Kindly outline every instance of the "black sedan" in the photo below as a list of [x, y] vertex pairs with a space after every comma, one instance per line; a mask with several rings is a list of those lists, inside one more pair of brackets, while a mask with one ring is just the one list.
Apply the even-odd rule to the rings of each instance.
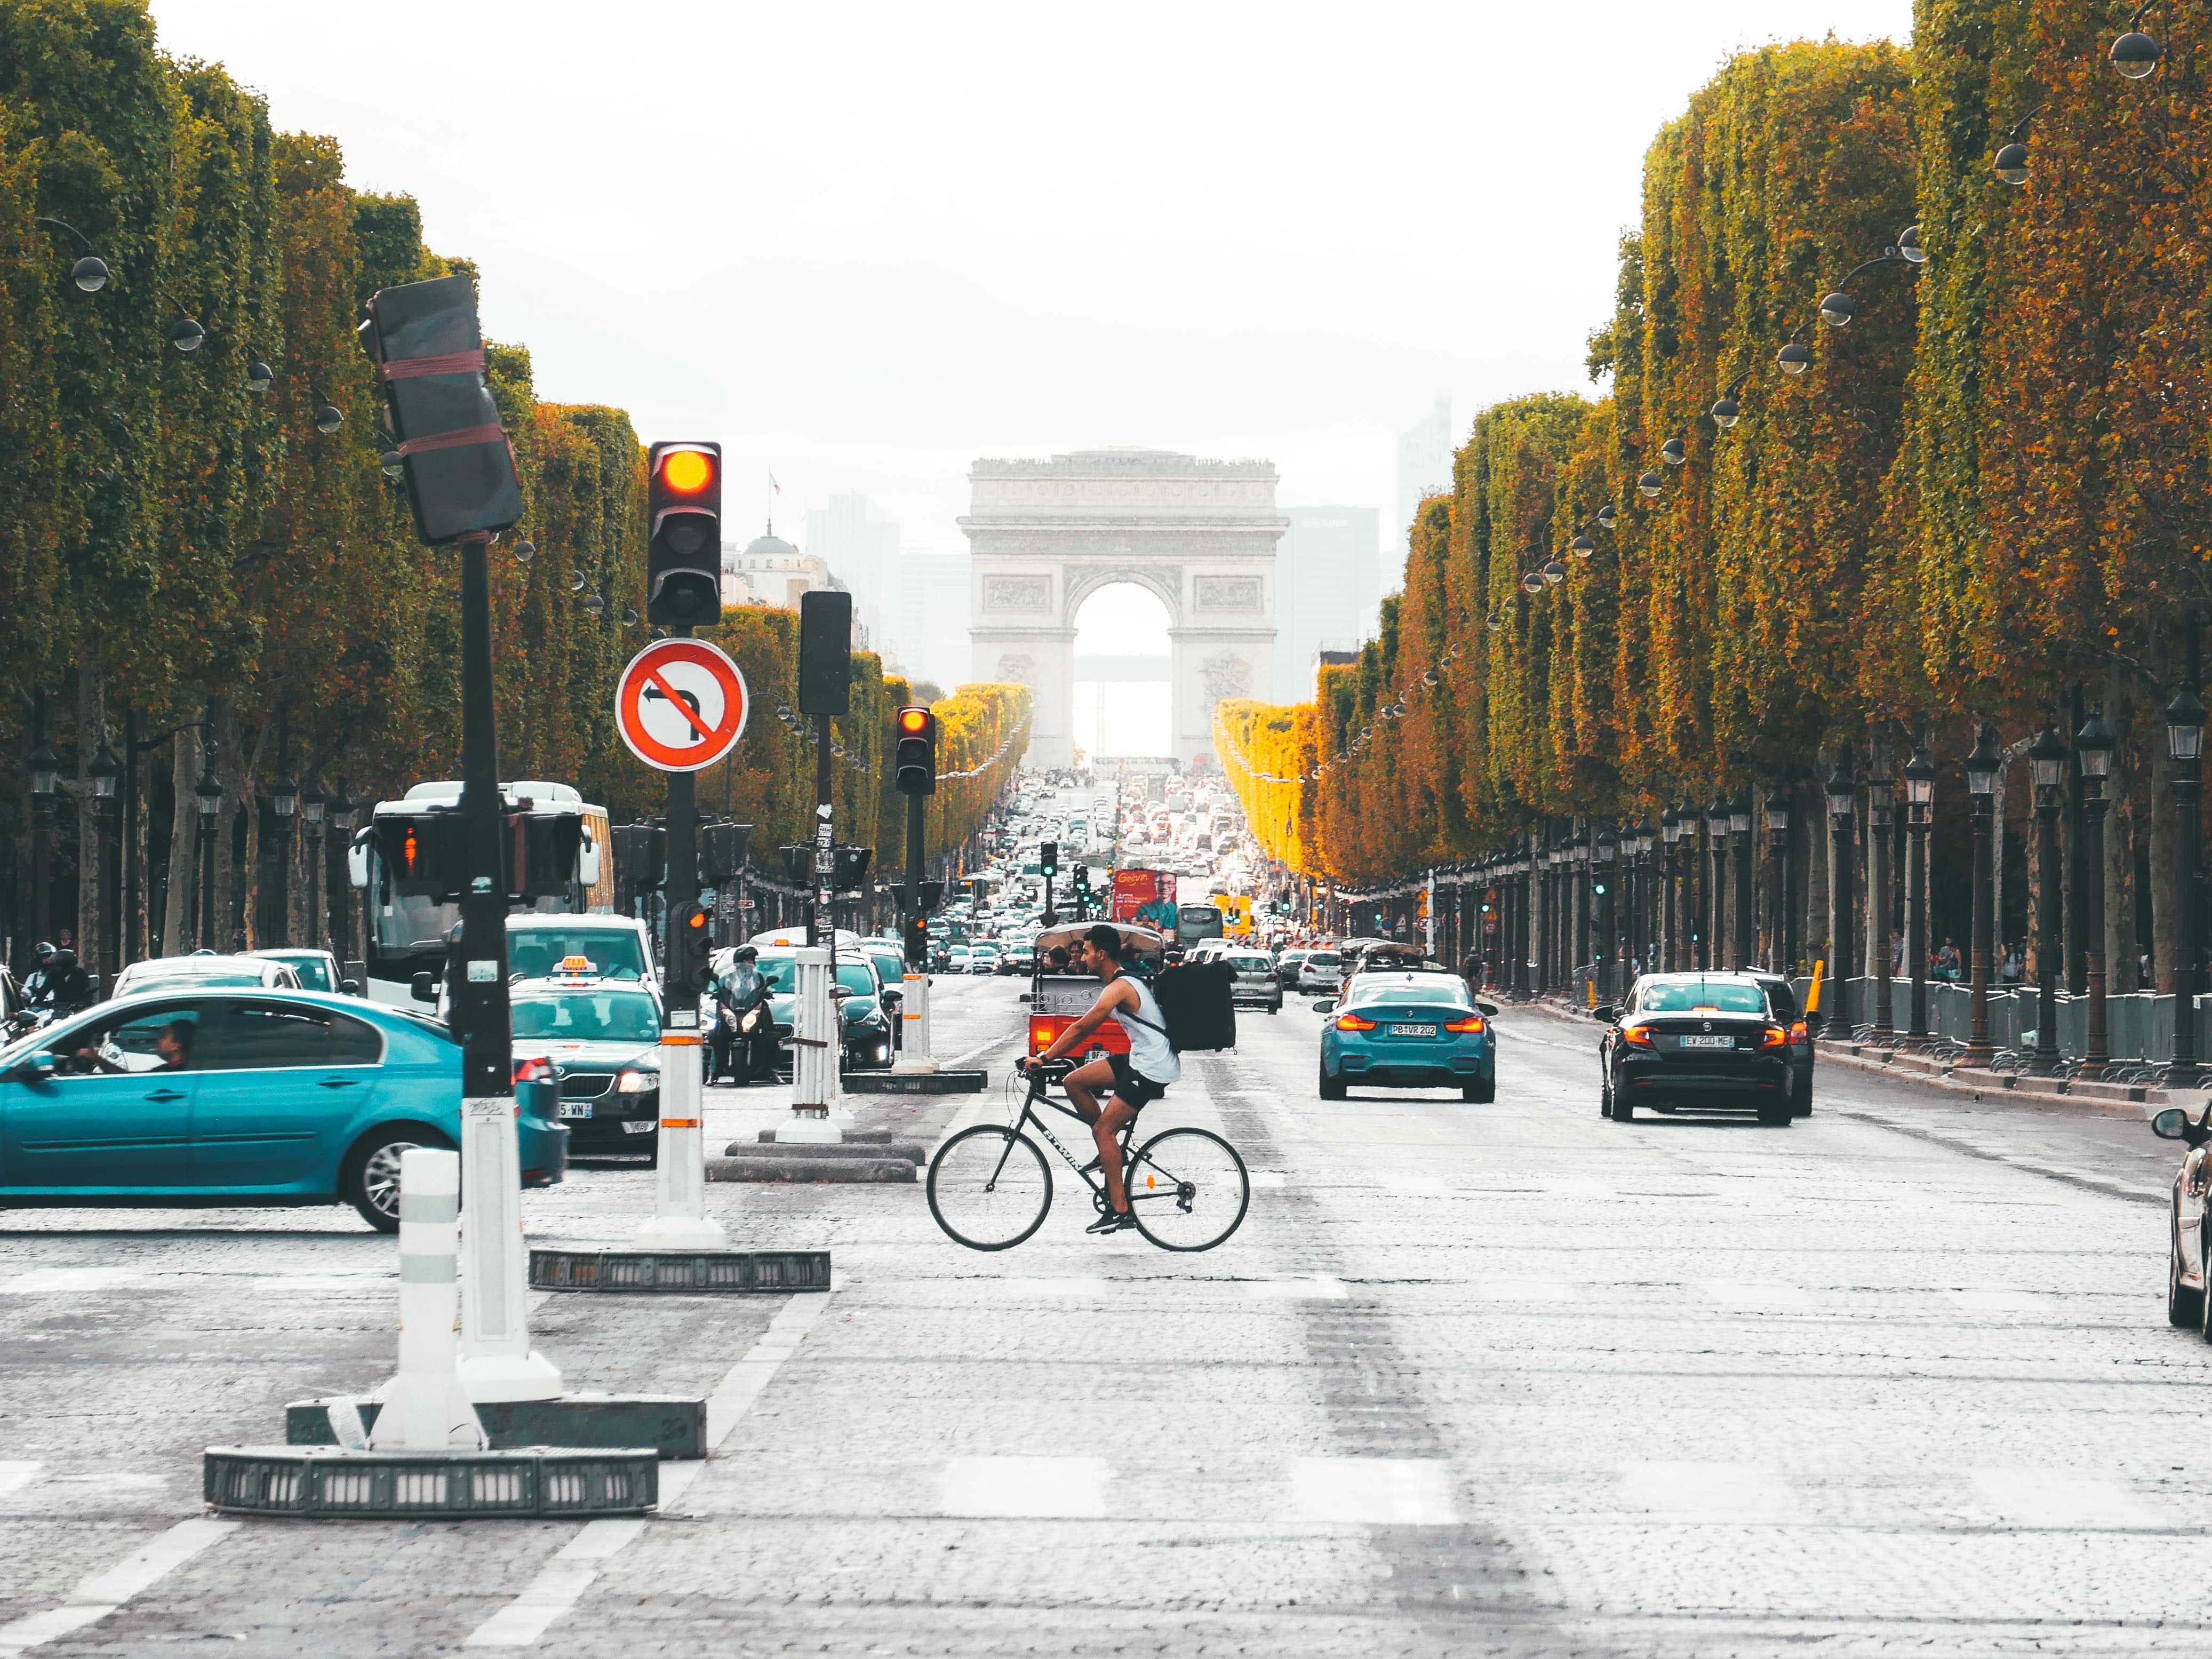
[[1669, 1112], [1684, 1107], [1752, 1109], [1762, 1124], [1786, 1127], [1792, 1120], [1789, 1029], [1774, 1019], [1767, 989], [1753, 975], [1717, 972], [1647, 975], [1638, 981], [1623, 1007], [1601, 1006], [1595, 1012], [1609, 1024], [1601, 1042], [1601, 1115], [1619, 1123], [1631, 1121], [1639, 1104]]

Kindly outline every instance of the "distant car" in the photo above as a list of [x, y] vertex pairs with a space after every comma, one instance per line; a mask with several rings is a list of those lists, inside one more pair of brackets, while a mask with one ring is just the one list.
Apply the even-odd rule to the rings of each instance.
[[972, 948], [964, 944], [954, 944], [946, 951], [946, 969], [949, 973], [963, 975], [969, 972]]
[[334, 994], [359, 994], [361, 988], [357, 981], [342, 977], [338, 964], [331, 952], [324, 950], [291, 947], [273, 947], [252, 951], [248, 954], [290, 964], [304, 989]]
[[[893, 1050], [891, 1013], [894, 1006], [872, 960], [864, 956], [840, 952], [836, 961], [832, 997], [837, 1006], [842, 1037], [841, 1067], [847, 1070], [883, 1068], [890, 1065]], [[777, 1069], [790, 1074], [796, 1009], [797, 962], [791, 949], [763, 949], [756, 963], [767, 984], [778, 1048]]]
[[[109, 1002], [0, 1048], [0, 1206], [256, 1207], [349, 1203], [379, 1231], [398, 1231], [400, 1155], [409, 1147], [459, 1146], [463, 1050], [446, 1026], [414, 1012], [356, 998], [264, 987], [217, 987], [179, 979]], [[536, 1109], [550, 1091], [519, 1090], [516, 1110], [522, 1186], [558, 1182], [564, 1170], [567, 1132]]]
[[1025, 942], [1017, 941], [1008, 945], [1003, 953], [996, 970], [1000, 975], [1027, 975], [1033, 970], [1035, 961], [1034, 945]]
[[1600, 1005], [1593, 1012], [1607, 1025], [1600, 1040], [1601, 1115], [1619, 1123], [1631, 1121], [1640, 1106], [1670, 1111], [1686, 1108], [1750, 1108], [1762, 1124], [1784, 1127], [1793, 1118], [1789, 1029], [1774, 1018], [1766, 988], [1752, 974], [1712, 971], [1647, 975], [1636, 982], [1625, 1006]]
[[613, 1152], [657, 1158], [660, 1075], [660, 1005], [656, 993], [645, 984], [576, 971], [514, 981], [509, 989], [513, 1051], [518, 1060], [542, 1060], [550, 1065], [559, 1090], [558, 1119], [570, 1130], [572, 1152], [580, 1156]]
[[205, 951], [183, 957], [153, 958], [131, 963], [119, 972], [112, 996], [117, 1000], [152, 991], [199, 988], [303, 989], [298, 972], [288, 963], [265, 957], [252, 955], [224, 955]]
[[1225, 958], [1232, 969], [1231, 999], [1234, 1006], [1264, 1007], [1270, 1015], [1279, 1014], [1284, 996], [1273, 959], [1266, 952], [1245, 949], [1231, 949], [1217, 954]]
[[1316, 1005], [1323, 1014], [1318, 1091], [1324, 1100], [1341, 1100], [1352, 1085], [1398, 1088], [1458, 1087], [1468, 1103], [1486, 1103], [1494, 1100], [1496, 1086], [1496, 1036], [1489, 1024], [1496, 1007], [1473, 1001], [1462, 980], [1449, 975], [1382, 973], [1359, 975], [1347, 986], [1344, 997]]
[[1333, 948], [1322, 947], [1311, 950], [1299, 964], [1296, 988], [1299, 993], [1334, 992], [1342, 984], [1342, 965], [1340, 954]]
[[1308, 947], [1291, 947], [1279, 953], [1277, 959], [1277, 974], [1279, 983], [1286, 989], [1297, 989], [1298, 985], [1298, 968], [1310, 952]]
[[970, 947], [968, 970], [971, 975], [995, 975], [1003, 952], [1000, 945], [996, 941], [980, 941]]

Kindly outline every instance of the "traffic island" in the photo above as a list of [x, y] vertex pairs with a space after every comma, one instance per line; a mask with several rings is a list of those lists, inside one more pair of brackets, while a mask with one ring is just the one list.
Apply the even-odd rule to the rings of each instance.
[[766, 1156], [767, 1149], [706, 1162], [706, 1179], [710, 1182], [775, 1183], [914, 1184], [917, 1178], [917, 1165], [907, 1158], [884, 1156], [881, 1149], [868, 1147], [845, 1148], [834, 1144], [802, 1149], [794, 1146], [776, 1156]]
[[[831, 1288], [831, 1259], [828, 1250], [768, 1251], [701, 1251], [570, 1250], [533, 1248], [530, 1254], [530, 1285], [535, 1290], [571, 1291], [649, 1291], [666, 1294], [825, 1292]], [[708, 1164], [708, 1180], [716, 1179], [714, 1170], [720, 1159]]]
[[209, 1447], [204, 1455], [204, 1500], [220, 1513], [303, 1519], [592, 1518], [642, 1515], [658, 1504], [658, 1453], [652, 1449], [574, 1449], [539, 1446], [518, 1449], [377, 1451], [343, 1447], [289, 1446]]
[[979, 1092], [988, 1087], [988, 1073], [983, 1069], [925, 1072], [853, 1072], [846, 1073], [839, 1085], [844, 1092], [854, 1094], [925, 1096]]
[[[478, 1403], [474, 1409], [491, 1449], [501, 1451], [554, 1448], [596, 1452], [642, 1450], [664, 1459], [699, 1459], [708, 1455], [705, 1399], [660, 1395], [605, 1395], [586, 1394], [542, 1401]], [[286, 1406], [286, 1443], [295, 1447], [359, 1447], [372, 1435], [384, 1406], [380, 1401], [337, 1398], [290, 1402]]]

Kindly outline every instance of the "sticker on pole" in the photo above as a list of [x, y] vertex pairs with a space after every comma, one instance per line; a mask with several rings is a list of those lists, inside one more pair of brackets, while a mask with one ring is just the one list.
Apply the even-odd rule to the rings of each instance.
[[652, 642], [630, 660], [619, 679], [615, 708], [618, 730], [624, 744], [649, 766], [665, 772], [693, 772], [714, 764], [730, 753], [744, 732], [749, 706], [749, 693], [741, 671], [730, 657], [712, 643], [691, 638], [672, 638]]

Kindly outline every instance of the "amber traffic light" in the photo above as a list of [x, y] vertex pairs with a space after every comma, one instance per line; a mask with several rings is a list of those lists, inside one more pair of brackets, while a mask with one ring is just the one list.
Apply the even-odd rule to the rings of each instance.
[[714, 624], [720, 619], [720, 514], [721, 501], [721, 455], [720, 444], [706, 441], [655, 443], [649, 453], [647, 620], [660, 626], [697, 628]]
[[936, 775], [936, 719], [927, 706], [911, 706], [900, 708], [896, 714], [895, 785], [901, 793], [917, 795], [933, 794]]

